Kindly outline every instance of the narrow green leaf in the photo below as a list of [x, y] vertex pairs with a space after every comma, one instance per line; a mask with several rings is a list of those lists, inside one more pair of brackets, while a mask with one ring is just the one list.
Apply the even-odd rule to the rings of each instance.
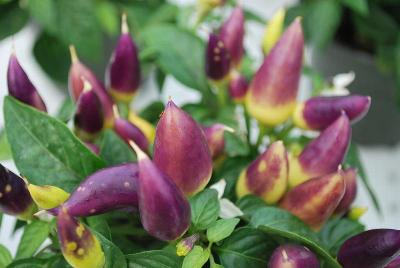
[[139, 115], [144, 119], [152, 123], [157, 123], [160, 117], [160, 116], [164, 109], [164, 105], [162, 102], [158, 101], [156, 101], [146, 107], [142, 110], [140, 111]]
[[16, 259], [21, 259], [30, 257], [34, 255], [34, 254], [47, 238], [49, 234], [51, 227], [51, 223], [45, 222], [38, 220], [34, 220], [29, 224], [24, 227], [24, 231], [19, 244], [16, 254]]
[[12, 2], [2, 5], [0, 11], [0, 40], [1, 40], [17, 32], [22, 29], [27, 22], [30, 15], [24, 10], [20, 8], [18, 1], [12, 1]]
[[113, 2], [102, 1], [97, 3], [96, 2], [95, 12], [98, 22], [106, 33], [111, 36], [114, 36], [118, 34], [120, 27], [120, 15], [118, 9]]
[[103, 135], [100, 147], [100, 156], [104, 159], [108, 166], [111, 166], [123, 163], [136, 161], [136, 156], [132, 149], [112, 130], [106, 130]]
[[99, 240], [101, 244], [102, 248], [104, 252], [106, 262], [105, 264], [105, 268], [123, 268], [127, 267], [127, 262], [125, 257], [121, 250], [109, 240], [99, 233], [93, 230], [91, 230], [96, 236]]
[[31, 107], [24, 104], [9, 96], [6, 96], [4, 104], [4, 110], [6, 130], [15, 163], [19, 171], [30, 180], [33, 184], [43, 185], [47, 184], [59, 187], [68, 191], [72, 191], [80, 181], [97, 170], [105, 166], [104, 162], [95, 155], [81, 143], [63, 123]]
[[187, 86], [204, 92], [208, 87], [204, 69], [204, 51], [205, 49], [203, 41], [191, 32], [171, 25], [159, 25], [147, 28], [142, 34], [142, 36], [146, 43], [147, 47], [154, 48], [158, 53], [157, 62], [164, 72], [172, 75], [180, 82]]
[[163, 250], [154, 250], [150, 251], [147, 251], [134, 254], [130, 254], [126, 256], [128, 260], [129, 266], [131, 268], [176, 268], [182, 266], [182, 257], [178, 257], [174, 252]]
[[204, 249], [201, 247], [196, 245], [184, 259], [183, 261], [182, 268], [202, 268], [203, 266], [208, 260], [210, 256], [210, 252], [209, 249]]
[[0, 160], [7, 160], [12, 158], [11, 150], [7, 139], [6, 133], [7, 132], [2, 129], [0, 131]]
[[361, 163], [359, 152], [356, 144], [352, 143], [351, 143], [346, 157], [345, 162], [348, 166], [354, 167], [358, 169], [358, 173], [370, 197], [373, 203], [376, 210], [380, 213], [381, 213], [381, 208], [378, 200], [369, 182], [369, 180], [363, 166], [362, 161]]
[[210, 242], [218, 242], [226, 238], [231, 235], [234, 230], [236, 226], [239, 222], [240, 220], [236, 218], [231, 218], [233, 219], [221, 219], [215, 222], [212, 226], [207, 229], [207, 237]]
[[75, 112], [75, 105], [71, 98], [68, 95], [63, 102], [61, 106], [57, 112], [57, 116], [56, 117], [63, 122], [68, 122], [73, 116]]
[[264, 207], [266, 208], [261, 208], [254, 213], [249, 224], [272, 236], [278, 240], [286, 239], [300, 243], [308, 247], [322, 259], [324, 260], [327, 268], [341, 268], [340, 264], [332, 257], [328, 251], [320, 246], [317, 235], [304, 223], [299, 219], [290, 213], [281, 209], [273, 207]]
[[221, 264], [225, 267], [243, 267], [262, 268], [266, 267], [270, 256], [271, 256], [273, 251], [278, 245], [275, 241], [271, 239], [264, 233], [254, 228], [244, 227], [236, 230], [226, 239], [225, 239], [221, 245], [217, 247], [213, 247], [218, 254]]
[[0, 267], [5, 267], [12, 262], [12, 258], [11, 254], [7, 248], [4, 245], [0, 244]]
[[212, 189], [206, 189], [189, 199], [192, 213], [192, 222], [194, 226], [197, 230], [204, 230], [209, 227], [217, 220], [220, 208], [219, 206], [219, 202], [218, 198], [217, 191]]

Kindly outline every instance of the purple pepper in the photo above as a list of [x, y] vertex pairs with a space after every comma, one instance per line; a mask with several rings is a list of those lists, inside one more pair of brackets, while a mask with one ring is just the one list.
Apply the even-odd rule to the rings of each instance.
[[230, 97], [236, 102], [239, 103], [243, 102], [247, 92], [248, 88], [248, 83], [245, 77], [239, 73], [237, 72], [232, 72], [231, 78], [229, 82], [228, 88]]
[[121, 35], [119, 39], [109, 63], [106, 74], [106, 81], [109, 92], [115, 101], [130, 102], [137, 91], [140, 83], [140, 63], [138, 57], [137, 47], [130, 34], [127, 22], [126, 14], [124, 13], [122, 17]]
[[97, 95], [94, 91], [91, 84], [86, 80], [84, 82], [84, 90], [80, 95], [76, 104], [76, 112], [74, 118], [75, 132], [81, 139], [86, 140], [91, 140], [103, 129], [104, 119], [101, 103]]
[[12, 215], [24, 220], [27, 220], [31, 218], [36, 209], [36, 207], [27, 188], [27, 186], [23, 179], [6, 168], [0, 164], [0, 211], [7, 214]]
[[77, 55], [75, 48], [71, 44], [70, 49], [72, 63], [69, 72], [69, 81], [68, 85], [70, 94], [73, 100], [77, 101], [84, 89], [84, 83], [81, 77], [84, 77], [92, 86], [94, 91], [97, 95], [101, 103], [105, 120], [104, 125], [107, 129], [113, 126], [113, 103], [111, 98], [106, 91], [102, 82], [100, 82], [92, 71], [82, 63], [80, 61]]
[[138, 186], [139, 210], [142, 223], [145, 230], [158, 239], [165, 241], [175, 240], [183, 235], [189, 228], [191, 220], [191, 209], [189, 203], [184, 194], [171, 179], [157, 167], [137, 145], [131, 142], [131, 145], [134, 149], [138, 158], [139, 173]]
[[284, 244], [275, 249], [272, 255], [268, 264], [268, 268], [320, 268], [319, 262], [315, 254], [305, 247], [300, 245], [290, 244]]
[[228, 51], [225, 45], [218, 35], [211, 33], [209, 37], [206, 53], [206, 59], [205, 68], [206, 74], [208, 78], [215, 81], [219, 81], [225, 79], [229, 73], [230, 69], [230, 56]]
[[114, 129], [118, 136], [122, 139], [129, 145], [129, 141], [134, 141], [143, 151], [148, 152], [149, 148], [149, 144], [147, 139], [143, 132], [136, 126], [134, 124], [127, 120], [120, 117], [116, 106], [114, 106]]
[[373, 229], [361, 233], [350, 238], [344, 242], [339, 251], [337, 259], [344, 268], [353, 268], [357, 267], [368, 268], [382, 268], [400, 254], [400, 230], [388, 229]]
[[306, 129], [321, 130], [326, 128], [332, 123], [341, 115], [342, 111], [345, 111], [352, 123], [357, 121], [364, 117], [367, 113], [371, 103], [371, 99], [369, 96], [353, 95], [348, 96], [332, 96], [326, 97], [322, 96], [318, 97], [314, 97], [304, 102], [297, 105], [293, 115], [293, 119], [296, 126]]
[[46, 106], [38, 92], [21, 66], [14, 52], [10, 55], [9, 64], [7, 72], [7, 76], [8, 90], [9, 94], [14, 97], [20, 101], [33, 107], [44, 112], [47, 112]]
[[211, 177], [212, 171], [212, 160], [209, 148], [203, 132], [200, 126], [194, 120], [191, 116], [178, 107], [170, 100], [167, 104], [166, 108], [162, 114], [156, 129], [156, 136], [154, 146], [154, 162], [158, 168], [170, 177], [186, 195], [192, 195], [204, 189]]
[[343, 214], [347, 212], [350, 208], [351, 205], [355, 199], [357, 194], [357, 169], [353, 168], [348, 168], [350, 169], [344, 170], [344, 179], [346, 186], [345, 194], [337, 207], [335, 211], [336, 214]]
[[325, 175], [336, 171], [343, 160], [345, 156], [350, 142], [351, 132], [351, 128], [349, 120], [346, 114], [343, 112], [341, 116], [339, 117], [315, 139], [308, 144], [303, 150], [298, 157], [291, 156], [289, 163], [289, 184], [291, 188], [311, 178]]
[[68, 214], [74, 217], [83, 217], [100, 214], [113, 210], [123, 208], [132, 208], [134, 209], [138, 207], [137, 182], [138, 178], [138, 169], [137, 164], [129, 163], [107, 168], [100, 170], [86, 178], [76, 189], [62, 206], [54, 209], [50, 209], [49, 212], [56, 215], [59, 213], [61, 208], [65, 209]]
[[221, 28], [219, 34], [221, 39], [225, 45], [231, 57], [232, 63], [234, 66], [238, 66], [240, 64], [244, 51], [243, 45], [244, 33], [244, 14], [242, 8], [239, 6], [235, 7], [230, 16], [224, 23]]
[[234, 130], [222, 124], [217, 123], [203, 128], [203, 129], [211, 154], [211, 155], [214, 160], [220, 156], [224, 153], [225, 142], [224, 135], [225, 131], [234, 132]]
[[385, 268], [399, 268], [400, 266], [400, 254], [398, 257], [393, 260], [387, 265], [386, 264]]
[[265, 58], [263, 63], [254, 76], [249, 87], [245, 102], [249, 114], [265, 125], [275, 126], [284, 122], [291, 116], [296, 104], [296, 100], [303, 61], [304, 39], [300, 20], [298, 17], [286, 30], [271, 51]]

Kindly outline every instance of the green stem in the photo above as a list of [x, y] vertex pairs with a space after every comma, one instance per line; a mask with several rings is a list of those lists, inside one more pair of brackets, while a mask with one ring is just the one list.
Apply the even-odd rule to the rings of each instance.
[[259, 122], [258, 121], [259, 133], [256, 144], [256, 148], [258, 148], [261, 144], [264, 136], [269, 132], [267, 127], [261, 123]]
[[246, 126], [247, 136], [247, 141], [249, 145], [251, 142], [251, 118], [247, 111], [247, 110], [243, 104], [242, 103], [243, 112]]

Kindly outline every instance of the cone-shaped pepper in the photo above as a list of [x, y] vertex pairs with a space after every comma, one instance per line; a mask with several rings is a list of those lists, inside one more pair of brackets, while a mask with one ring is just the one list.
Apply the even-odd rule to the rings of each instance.
[[230, 56], [228, 51], [225, 45], [218, 35], [211, 33], [209, 37], [206, 53], [206, 59], [205, 68], [206, 74], [208, 78], [215, 81], [219, 81], [223, 80], [228, 76], [230, 68]]
[[78, 137], [84, 140], [91, 140], [103, 129], [104, 119], [101, 103], [97, 95], [94, 91], [92, 86], [83, 76], [84, 84], [84, 90], [80, 95], [77, 101], [76, 106], [76, 112], [74, 117], [74, 121], [75, 131]]
[[350, 141], [351, 133], [351, 126], [348, 118], [344, 113], [338, 118], [315, 139], [308, 144], [298, 156], [291, 156], [289, 159], [289, 186], [293, 187], [311, 178], [321, 176], [336, 171], [338, 167], [342, 162], [345, 156]]
[[148, 141], [149, 144], [152, 144], [154, 142], [155, 136], [155, 127], [149, 122], [142, 118], [134, 112], [132, 111], [130, 111], [129, 116], [129, 121], [138, 127], [143, 133], [146, 137]]
[[221, 39], [225, 45], [231, 57], [232, 64], [236, 66], [240, 64], [243, 54], [244, 50], [243, 46], [244, 32], [244, 14], [242, 9], [240, 6], [236, 6], [232, 12], [229, 18], [225, 21], [220, 30], [219, 35]]
[[50, 209], [49, 212], [55, 215], [59, 214], [61, 209], [64, 209], [70, 215], [74, 217], [83, 217], [100, 214], [113, 210], [122, 208], [137, 209], [138, 205], [137, 183], [138, 177], [138, 169], [137, 164], [131, 163], [102, 169], [96, 172], [85, 179], [70, 196], [68, 200], [61, 206], [54, 209]]
[[23, 179], [6, 168], [0, 164], [0, 211], [7, 214], [15, 216], [23, 220], [27, 220], [31, 218], [33, 214], [36, 210], [36, 206], [33, 201], [27, 188], [26, 184]]
[[128, 145], [130, 141], [134, 141], [143, 151], [148, 152], [149, 145], [146, 137], [143, 133], [139, 128], [129, 121], [120, 117], [116, 106], [114, 106], [114, 129], [121, 139], [123, 139]]
[[318, 268], [320, 267], [318, 259], [313, 252], [312, 252], [307, 248], [303, 246], [299, 245], [291, 244], [284, 244], [275, 249], [269, 261], [268, 268]]
[[200, 235], [198, 234], [194, 234], [181, 240], [176, 246], [176, 254], [179, 256], [186, 256], [193, 248], [196, 242], [200, 239]]
[[80, 61], [77, 55], [75, 48], [71, 44], [70, 49], [72, 63], [69, 72], [69, 81], [68, 85], [70, 94], [73, 100], [77, 101], [84, 89], [84, 83], [81, 77], [84, 77], [92, 86], [94, 91], [97, 95], [100, 100], [104, 115], [105, 119], [105, 127], [110, 128], [113, 124], [113, 103], [111, 98], [106, 91], [102, 82], [100, 82], [92, 71], [82, 63]]
[[357, 190], [357, 169], [353, 168], [349, 168], [343, 172], [344, 179], [346, 186], [345, 194], [337, 207], [335, 211], [336, 214], [341, 214], [345, 213], [349, 210], [351, 205], [355, 199], [356, 198]]
[[287, 188], [288, 178], [288, 160], [286, 151], [282, 141], [277, 141], [270, 145], [264, 153], [262, 154], [245, 169], [240, 175], [236, 187], [238, 198], [251, 193], [260, 197], [269, 204], [272, 204], [278, 202], [284, 194]]
[[339, 251], [337, 258], [340, 264], [345, 268], [353, 268], [357, 267], [368, 268], [379, 268], [383, 267], [395, 258], [400, 252], [400, 230], [388, 229], [373, 229], [361, 233], [350, 238], [344, 242]]
[[386, 266], [384, 267], [387, 268], [399, 268], [400, 266], [400, 254], [397, 258], [392, 261]]
[[264, 60], [264, 62], [256, 73], [249, 87], [245, 102], [248, 112], [255, 118], [262, 123], [267, 125], [274, 126], [284, 122], [290, 117], [295, 107], [302, 65], [303, 59], [304, 40], [300, 20], [298, 17], [287, 29], [274, 47]]
[[102, 268], [105, 263], [105, 257], [99, 241], [95, 235], [84, 225], [68, 214], [66, 210], [62, 209], [57, 217], [57, 228], [58, 236], [62, 253], [67, 262], [73, 267], [78, 268]]
[[262, 41], [262, 48], [265, 55], [267, 55], [270, 51], [273, 46], [274, 46], [281, 36], [284, 26], [285, 15], [285, 11], [282, 7], [281, 9], [277, 10], [274, 14], [270, 21], [267, 23]]
[[32, 184], [28, 184], [28, 189], [31, 196], [34, 201], [38, 206], [40, 208], [45, 209], [49, 209], [54, 208], [60, 205], [68, 199], [70, 195], [66, 192], [60, 188], [54, 186], [48, 185], [40, 186]]
[[24, 103], [34, 107], [39, 110], [46, 112], [46, 106], [42, 99], [37, 90], [32, 83], [20, 64], [14, 52], [10, 55], [9, 63], [7, 73], [8, 93], [12, 96]]
[[106, 78], [107, 87], [111, 96], [112, 96], [115, 101], [120, 102], [130, 102], [136, 93], [140, 83], [140, 63], [139, 63], [137, 47], [130, 34], [127, 22], [127, 20], [125, 12], [122, 16], [121, 35], [111, 58], [107, 69]]
[[212, 158], [215, 159], [222, 155], [224, 152], [225, 142], [224, 135], [225, 131], [234, 132], [234, 130], [222, 124], [217, 123], [203, 128], [204, 133], [210, 150]]
[[192, 195], [204, 189], [211, 177], [212, 171], [212, 159], [205, 136], [201, 128], [190, 115], [185, 112], [178, 107], [170, 99], [160, 119], [156, 128], [156, 136], [154, 146], [154, 163], [175, 182], [182, 191], [187, 195]]
[[98, 155], [100, 154], [100, 150], [99, 146], [93, 143], [86, 142], [83, 144], [85, 144], [87, 148], [91, 150], [94, 154]]
[[239, 73], [235, 71], [234, 71], [232, 72], [231, 73], [231, 79], [230, 79], [228, 88], [230, 97], [236, 102], [239, 103], [243, 102], [247, 92], [248, 87], [248, 83], [245, 77]]
[[296, 126], [305, 129], [320, 130], [324, 129], [334, 122], [341, 114], [343, 110], [352, 122], [356, 122], [366, 115], [369, 109], [371, 101], [370, 96], [351, 95], [349, 96], [321, 96], [312, 98], [302, 103], [298, 103], [293, 114], [293, 120]]
[[131, 142], [131, 145], [136, 152], [138, 158], [139, 174], [139, 178], [137, 183], [138, 187], [139, 209], [142, 224], [145, 230], [155, 237], [161, 240], [168, 241], [174, 240], [182, 236], [189, 228], [191, 220], [191, 209], [189, 203], [184, 194], [172, 180], [172, 179], [160, 170], [137, 145]]
[[345, 184], [343, 176], [343, 170], [320, 177], [311, 179], [297, 186], [288, 192], [280, 203], [280, 207], [289, 211], [301, 219], [315, 230], [319, 230], [325, 222], [333, 213], [345, 193]]

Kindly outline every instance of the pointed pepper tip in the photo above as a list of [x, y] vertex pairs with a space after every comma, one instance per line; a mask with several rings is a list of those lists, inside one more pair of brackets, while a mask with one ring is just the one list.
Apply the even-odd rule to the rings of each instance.
[[75, 46], [71, 44], [72, 45], [69, 45], [70, 56], [71, 58], [71, 62], [74, 63], [78, 62], [79, 60], [76, 50]]
[[121, 22], [121, 32], [122, 34], [126, 34], [129, 33], [129, 27], [127, 21], [127, 13], [125, 12], [122, 13]]
[[129, 139], [129, 144], [131, 147], [135, 152], [139, 161], [143, 159], [148, 159], [148, 157], [139, 147], [134, 141], [130, 140]]

